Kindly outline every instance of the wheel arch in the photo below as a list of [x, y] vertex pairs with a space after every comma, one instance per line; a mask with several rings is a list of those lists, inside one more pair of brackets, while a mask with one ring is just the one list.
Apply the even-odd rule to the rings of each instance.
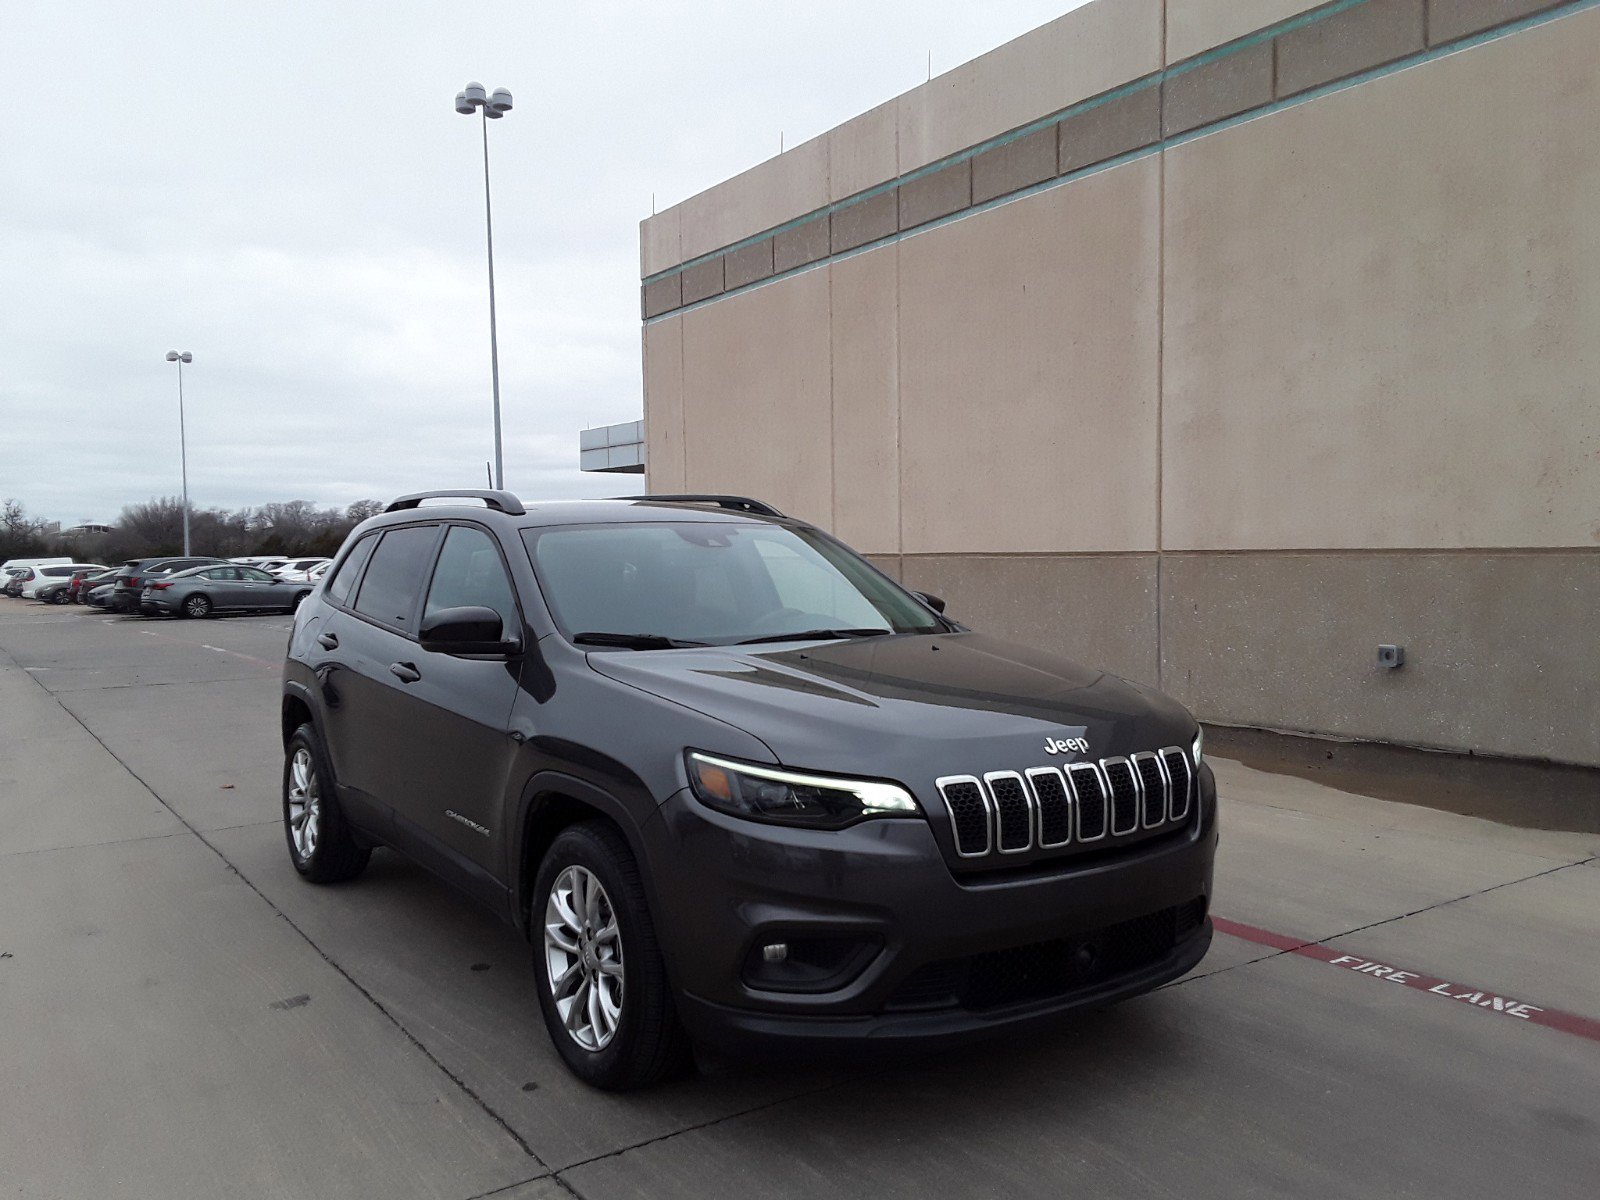
[[595, 785], [559, 772], [548, 771], [537, 774], [525, 785], [514, 823], [509, 847], [510, 863], [511, 917], [522, 935], [529, 936], [532, 924], [530, 914], [535, 877], [546, 852], [563, 829], [586, 820], [603, 819], [616, 828], [625, 840], [637, 864], [652, 911], [658, 911], [654, 878], [635, 819], [625, 804]]
[[281, 739], [285, 748], [294, 733], [301, 725], [310, 724], [320, 735], [321, 731], [308, 693], [299, 685], [292, 683], [286, 686], [281, 703]]

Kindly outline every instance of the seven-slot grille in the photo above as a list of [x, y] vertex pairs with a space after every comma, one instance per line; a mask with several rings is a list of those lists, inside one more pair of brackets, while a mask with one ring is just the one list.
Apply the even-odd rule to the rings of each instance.
[[1089, 843], [1183, 822], [1190, 815], [1196, 775], [1187, 751], [1176, 746], [1064, 767], [1037, 767], [1024, 772], [1002, 771], [940, 778], [935, 782], [949, 812], [957, 852], [963, 859], [1057, 848], [1073, 842]]

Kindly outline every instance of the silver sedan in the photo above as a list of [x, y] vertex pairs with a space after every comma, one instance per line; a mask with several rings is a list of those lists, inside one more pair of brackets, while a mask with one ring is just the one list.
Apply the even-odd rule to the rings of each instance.
[[144, 613], [201, 618], [224, 612], [262, 611], [273, 612], [292, 612], [314, 588], [314, 583], [285, 581], [257, 568], [241, 565], [209, 565], [189, 569], [148, 583], [141, 592], [140, 607]]

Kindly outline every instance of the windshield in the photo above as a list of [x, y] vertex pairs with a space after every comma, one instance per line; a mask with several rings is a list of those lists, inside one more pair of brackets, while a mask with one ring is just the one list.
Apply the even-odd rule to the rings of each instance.
[[851, 552], [814, 532], [773, 525], [686, 521], [554, 527], [522, 531], [545, 596], [562, 631], [570, 640], [586, 634], [645, 635], [680, 643], [728, 644], [789, 634], [869, 636], [874, 633], [937, 632], [948, 628], [937, 617]]

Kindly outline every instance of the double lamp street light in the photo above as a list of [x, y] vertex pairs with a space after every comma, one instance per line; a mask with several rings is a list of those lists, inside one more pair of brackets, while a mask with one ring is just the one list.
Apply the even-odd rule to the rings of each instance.
[[192, 352], [186, 351], [169, 350], [165, 356], [166, 360], [177, 364], [180, 423], [180, 449], [182, 466], [183, 542], [183, 553], [186, 558], [191, 554], [189, 501], [187, 483], [186, 438], [183, 398], [182, 371], [183, 366], [193, 362]]
[[494, 471], [493, 486], [499, 490], [504, 488], [500, 398], [499, 389], [492, 234], [492, 212], [490, 200], [487, 122], [504, 116], [513, 106], [511, 93], [504, 87], [487, 94], [482, 84], [471, 82], [455, 97], [455, 111], [464, 115], [481, 114], [483, 145], [489, 296], [494, 435]]

